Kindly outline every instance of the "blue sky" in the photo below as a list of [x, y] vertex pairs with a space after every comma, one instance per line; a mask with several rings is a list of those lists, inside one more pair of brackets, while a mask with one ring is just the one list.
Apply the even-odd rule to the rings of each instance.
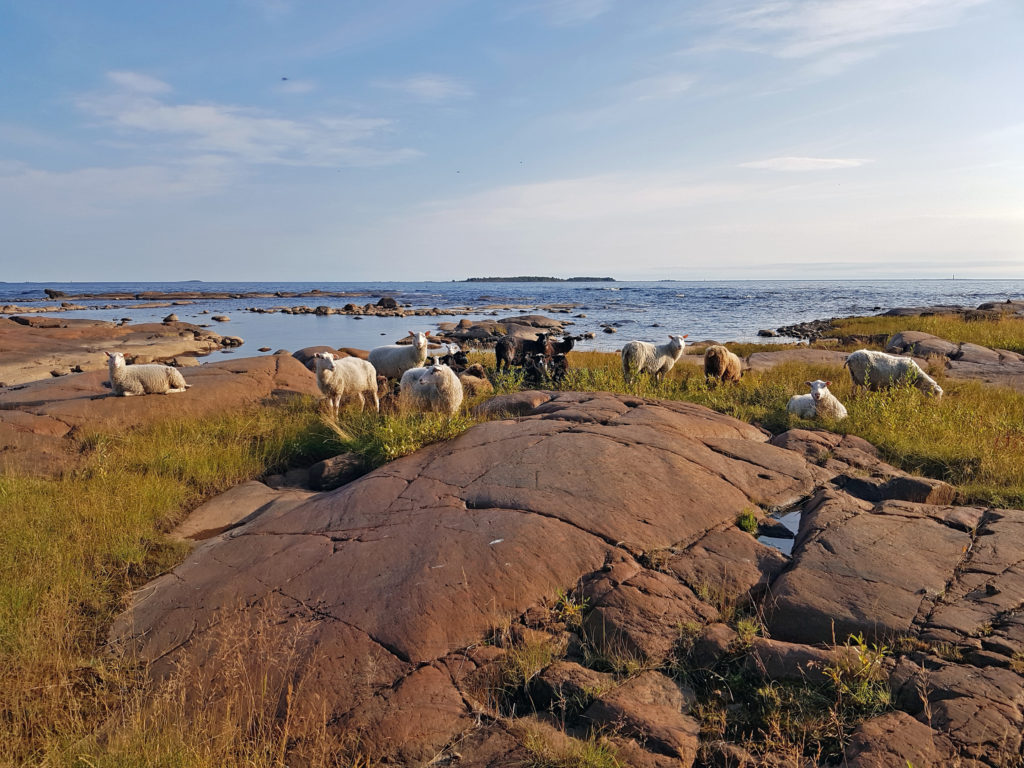
[[0, 0], [0, 280], [446, 280], [485, 274], [611, 275], [621, 279], [1024, 277], [1024, 4], [1018, 0], [731, 0], [668, 2], [640, 0], [377, 0], [370, 2], [215, 0], [169, 2]]

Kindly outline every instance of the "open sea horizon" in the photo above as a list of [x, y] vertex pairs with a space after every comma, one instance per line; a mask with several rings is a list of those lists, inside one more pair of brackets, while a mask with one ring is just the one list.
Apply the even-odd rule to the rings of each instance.
[[[56, 317], [116, 320], [128, 317], [132, 323], [158, 322], [172, 311], [183, 321], [210, 327], [222, 334], [240, 336], [246, 343], [232, 353], [243, 356], [259, 355], [258, 347], [294, 350], [313, 345], [368, 348], [396, 340], [410, 331], [435, 330], [438, 322], [494, 318], [490, 310], [452, 317], [381, 318], [372, 316], [261, 314], [246, 309], [322, 305], [339, 308], [350, 302], [361, 305], [387, 295], [414, 308], [449, 308], [515, 305], [523, 310], [498, 310], [499, 317], [536, 312], [545, 305], [573, 304], [572, 313], [552, 316], [573, 321], [572, 332], [595, 331], [597, 338], [578, 343], [580, 349], [615, 350], [629, 340], [663, 341], [669, 333], [689, 334], [689, 341], [772, 341], [756, 337], [758, 330], [823, 318], [875, 314], [897, 307], [945, 305], [976, 306], [982, 302], [1024, 298], [1024, 279], [992, 280], [928, 280], [775, 280], [558, 282], [529, 283], [501, 282], [226, 282], [185, 281], [165, 282], [0, 282], [0, 305], [38, 303], [47, 287], [67, 293], [65, 300], [86, 305], [87, 309], [52, 313]], [[358, 293], [363, 297], [203, 298], [175, 307], [138, 307], [144, 301], [75, 300], [76, 293], [200, 292], [241, 293], [309, 292], [314, 291]], [[229, 323], [211, 322], [211, 314], [229, 315]], [[602, 323], [618, 328], [615, 334], [602, 333]]]

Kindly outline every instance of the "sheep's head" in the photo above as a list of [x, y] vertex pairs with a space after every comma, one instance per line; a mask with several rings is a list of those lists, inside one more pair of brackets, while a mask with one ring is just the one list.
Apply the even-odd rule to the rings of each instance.
[[409, 334], [413, 338], [412, 345], [419, 349], [426, 349], [428, 341], [427, 337], [429, 336], [430, 332], [429, 330], [422, 333], [410, 331]]
[[322, 369], [333, 370], [335, 367], [335, 357], [333, 353], [329, 352], [316, 352], [313, 356], [317, 370], [324, 370]]
[[112, 353], [108, 351], [104, 353], [106, 355], [109, 366], [116, 367], [124, 366], [126, 364], [124, 356], [121, 352]]
[[831, 381], [816, 380], [804, 382], [810, 387], [812, 399], [817, 402], [824, 398], [826, 394], [830, 394], [828, 387], [831, 383]]
[[673, 350], [682, 351], [685, 347], [685, 340], [688, 336], [688, 334], [678, 335], [669, 334], [670, 341], [670, 345]]

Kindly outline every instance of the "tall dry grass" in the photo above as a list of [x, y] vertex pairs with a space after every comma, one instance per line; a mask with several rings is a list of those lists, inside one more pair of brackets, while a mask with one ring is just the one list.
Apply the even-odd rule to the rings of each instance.
[[1004, 349], [1024, 354], [1024, 318], [1012, 316], [969, 320], [961, 315], [933, 315], [918, 317], [888, 317], [880, 316], [834, 319], [833, 324], [841, 335], [853, 335], [892, 334], [902, 331], [918, 331], [928, 333], [955, 343], [968, 342], [996, 349]]

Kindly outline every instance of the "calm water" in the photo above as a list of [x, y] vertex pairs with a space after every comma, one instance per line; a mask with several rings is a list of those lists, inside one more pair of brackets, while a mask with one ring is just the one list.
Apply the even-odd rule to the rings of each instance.
[[[1024, 280], [922, 280], [918, 281], [742, 281], [574, 283], [204, 283], [0, 283], [0, 305], [44, 297], [44, 287], [65, 291], [72, 300], [75, 293], [174, 291], [271, 292], [278, 291], [356, 291], [370, 294], [365, 298], [290, 298], [205, 300], [171, 308], [136, 308], [133, 302], [120, 302], [117, 310], [97, 308], [106, 301], [84, 300], [90, 309], [64, 313], [60, 316], [114, 320], [129, 316], [133, 322], [159, 321], [173, 310], [183, 321], [212, 326], [218, 333], [241, 336], [247, 343], [234, 354], [256, 355], [258, 347], [293, 350], [318, 344], [367, 348], [392, 341], [412, 330], [436, 329], [436, 322], [461, 318], [356, 318], [348, 316], [266, 315], [243, 311], [247, 307], [364, 304], [386, 295], [415, 307], [438, 308], [492, 304], [518, 304], [532, 308], [546, 304], [573, 303], [572, 314], [585, 313], [588, 318], [575, 320], [574, 331], [596, 331], [598, 338], [580, 344], [581, 348], [613, 350], [632, 339], [662, 341], [668, 333], [687, 333], [691, 340], [755, 341], [757, 330], [820, 318], [875, 313], [892, 307], [943, 304], [977, 305], [982, 302], [1024, 298]], [[214, 323], [201, 310], [231, 316], [229, 323]], [[617, 323], [618, 334], [601, 334], [600, 323]], [[516, 311], [502, 311], [501, 316], [515, 315]]]

